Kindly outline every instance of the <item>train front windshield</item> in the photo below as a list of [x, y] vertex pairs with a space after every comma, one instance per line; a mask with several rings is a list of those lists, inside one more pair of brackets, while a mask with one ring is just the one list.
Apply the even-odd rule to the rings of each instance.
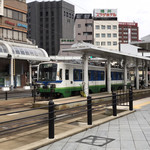
[[39, 67], [39, 81], [56, 81], [57, 68], [57, 64], [47, 63], [49, 64], [40, 64]]

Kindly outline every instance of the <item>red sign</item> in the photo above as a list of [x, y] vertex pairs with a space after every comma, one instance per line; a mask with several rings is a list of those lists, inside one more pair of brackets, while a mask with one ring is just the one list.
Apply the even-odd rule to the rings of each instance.
[[96, 17], [115, 17], [118, 16], [114, 13], [96, 13]]
[[15, 23], [13, 23], [9, 21], [6, 20], [5, 23], [10, 25], [15, 26]]

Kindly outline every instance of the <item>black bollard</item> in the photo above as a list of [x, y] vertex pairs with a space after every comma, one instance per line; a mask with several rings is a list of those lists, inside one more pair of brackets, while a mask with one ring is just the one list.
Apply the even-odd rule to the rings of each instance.
[[132, 86], [129, 90], [129, 110], [132, 111], [133, 109], [133, 93]]
[[8, 94], [6, 90], [5, 95], [5, 100], [9, 99], [8, 98]]
[[112, 93], [112, 102], [113, 112], [113, 116], [117, 116], [117, 104], [116, 93]]
[[90, 96], [88, 96], [87, 99], [87, 121], [88, 125], [92, 125], [92, 101]]
[[49, 139], [53, 139], [54, 137], [54, 104], [53, 100], [49, 100], [49, 105], [48, 103], [49, 111]]

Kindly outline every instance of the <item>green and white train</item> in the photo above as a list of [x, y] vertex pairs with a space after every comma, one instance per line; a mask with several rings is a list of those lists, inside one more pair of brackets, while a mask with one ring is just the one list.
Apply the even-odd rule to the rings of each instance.
[[[48, 97], [50, 96], [50, 92], [52, 88], [54, 97], [58, 98], [61, 97], [68, 97], [76, 95], [79, 95], [83, 89], [84, 84], [83, 83], [83, 66], [84, 65], [59, 62], [43, 62], [45, 63], [40, 63], [38, 69], [38, 74], [37, 89], [41, 96]], [[89, 82], [89, 92], [92, 93], [96, 93], [106, 91], [107, 87], [106, 68], [104, 67], [94, 66], [90, 66], [90, 64], [88, 70]], [[112, 68], [111, 73], [111, 85], [116, 89], [120, 88], [123, 84], [123, 69], [116, 68]], [[130, 80], [128, 78], [128, 85], [130, 84]]]

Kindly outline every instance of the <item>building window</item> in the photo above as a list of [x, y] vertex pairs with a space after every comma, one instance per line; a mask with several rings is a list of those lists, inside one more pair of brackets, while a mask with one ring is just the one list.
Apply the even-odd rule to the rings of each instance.
[[127, 35], [129, 33], [127, 32], [123, 32], [123, 34]]
[[22, 21], [23, 20], [23, 16], [22, 13], [19, 13], [19, 20]]
[[40, 16], [42, 17], [43, 16], [43, 12], [40, 12]]
[[97, 37], [95, 38], [97, 38], [101, 37], [100, 36], [99, 32], [98, 34], [97, 32], [95, 36]]
[[113, 28], [114, 30], [117, 29], [117, 25], [113, 25]]
[[101, 25], [101, 29], [105, 29], [105, 25]]
[[92, 32], [83, 32], [83, 35], [87, 36], [88, 35], [92, 35]]
[[78, 35], [81, 35], [81, 33], [78, 33]]
[[108, 46], [111, 46], [111, 42], [109, 40], [107, 43]]
[[133, 32], [130, 34], [134, 35], [137, 35], [137, 32]]
[[111, 33], [107, 33], [107, 37], [110, 38], [111, 37]]
[[101, 26], [97, 25], [96, 24], [95, 29], [100, 29], [100, 27]]
[[23, 41], [26, 41], [27, 37], [26, 38], [26, 33], [23, 33]]
[[19, 36], [17, 31], [14, 31], [14, 39], [17, 40], [19, 39]]
[[7, 38], [7, 30], [5, 29], [3, 29], [3, 37], [6, 38]]
[[8, 9], [7, 10], [7, 17], [12, 18], [12, 10]]
[[17, 11], [13, 11], [13, 12], [12, 16], [13, 14], [13, 19], [19, 20], [19, 13]]
[[100, 46], [100, 42], [97, 41], [96, 44], [96, 46]]
[[48, 16], [48, 12], [46, 12], [46, 16]]
[[137, 39], [137, 37], [135, 36], [133, 36], [132, 39]]
[[92, 27], [92, 23], [86, 23], [85, 26], [88, 27]]
[[13, 38], [12, 31], [13, 30], [8, 30], [8, 38], [11, 39]]
[[78, 28], [81, 28], [81, 24], [78, 24]]
[[102, 33], [101, 36], [102, 37], [104, 38], [105, 37], [105, 33]]
[[111, 25], [107, 25], [107, 29], [111, 29]]
[[117, 44], [116, 40], [115, 42], [114, 40], [113, 45], [116, 46]]
[[105, 41], [101, 42], [101, 46], [105, 46], [105, 42], [103, 42]]
[[137, 31], [137, 28], [133, 28], [130, 30], [134, 31]]
[[27, 21], [26, 18], [26, 14], [13, 10], [5, 8], [4, 9], [4, 16], [10, 18], [21, 21], [26, 22]]
[[113, 37], [116, 38], [117, 36], [117, 34], [115, 33], [113, 33]]

